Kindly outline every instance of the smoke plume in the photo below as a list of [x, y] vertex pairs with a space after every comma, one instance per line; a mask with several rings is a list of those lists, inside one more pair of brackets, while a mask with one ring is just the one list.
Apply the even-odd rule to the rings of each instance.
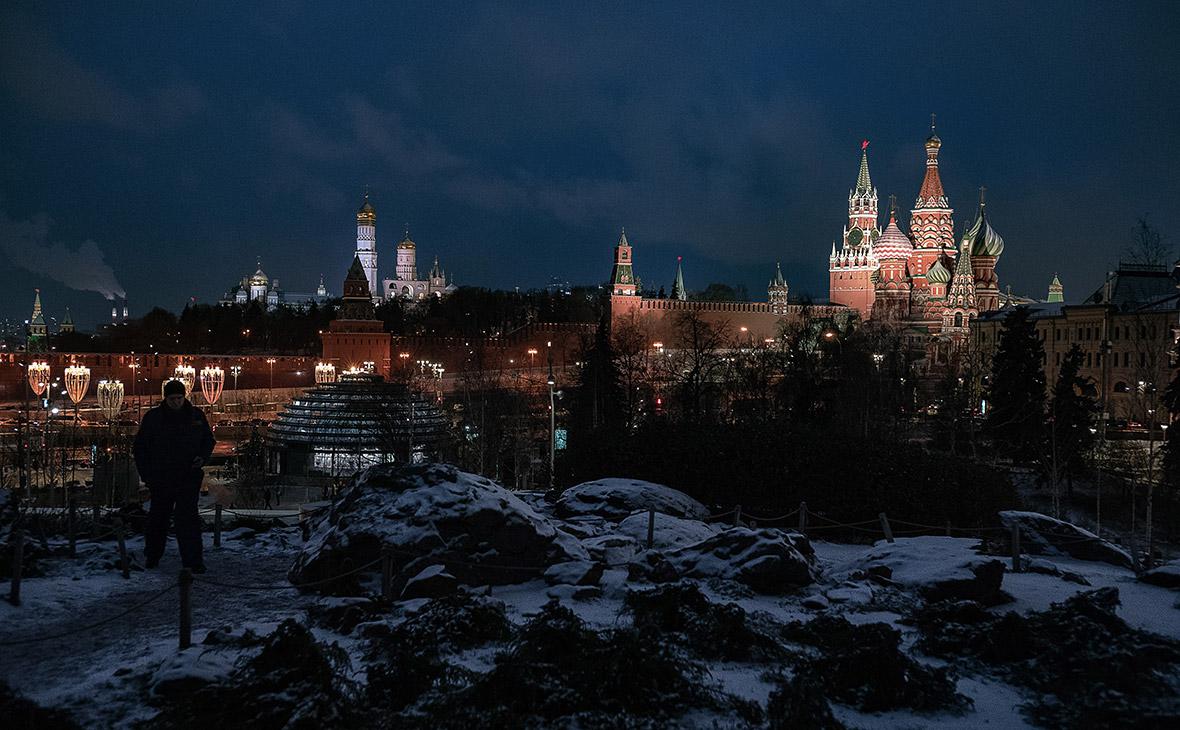
[[118, 281], [113, 270], [105, 261], [103, 252], [93, 240], [88, 239], [75, 249], [49, 240], [50, 221], [46, 215], [39, 215], [28, 221], [15, 221], [9, 218], [4, 211], [0, 211], [0, 250], [16, 265], [31, 272], [45, 276], [76, 290], [98, 292], [108, 299], [125, 298], [125, 291]]

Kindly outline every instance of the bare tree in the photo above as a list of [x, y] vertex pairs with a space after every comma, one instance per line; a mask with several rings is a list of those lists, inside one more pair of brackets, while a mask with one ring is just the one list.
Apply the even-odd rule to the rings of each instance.
[[690, 422], [700, 422], [705, 416], [708, 395], [720, 376], [728, 343], [723, 333], [729, 330], [728, 322], [709, 322], [696, 310], [687, 310], [676, 314], [674, 321], [675, 337], [670, 359], [668, 377], [678, 390], [685, 419]]
[[1133, 229], [1131, 242], [1124, 251], [1124, 257], [1129, 263], [1152, 266], [1167, 265], [1171, 263], [1172, 255], [1172, 247], [1166, 244], [1160, 232], [1144, 217], [1139, 218]]

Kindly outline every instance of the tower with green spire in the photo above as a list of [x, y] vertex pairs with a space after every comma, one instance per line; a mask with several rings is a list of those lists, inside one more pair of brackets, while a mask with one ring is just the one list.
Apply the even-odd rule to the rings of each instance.
[[27, 325], [26, 351], [32, 353], [43, 353], [48, 351], [47, 336], [47, 328], [42, 309], [39, 289], [35, 289], [35, 298], [32, 313]]
[[632, 251], [624, 230], [621, 233], [620, 238], [615, 248], [614, 263], [611, 276], [611, 287], [612, 295], [619, 296], [634, 296], [640, 293], [638, 281], [634, 274], [632, 266]]
[[683, 301], [688, 299], [684, 283], [681, 261], [683, 257], [677, 256], [677, 267], [670, 298], [674, 300], [679, 300]]
[[68, 307], [66, 307], [65, 314], [59, 328], [59, 332], [63, 334], [75, 332], [75, 326], [73, 322], [71, 313]]
[[1064, 303], [1063, 286], [1058, 277], [1056, 271], [1048, 288], [1048, 296], [1046, 301], [1050, 303]]

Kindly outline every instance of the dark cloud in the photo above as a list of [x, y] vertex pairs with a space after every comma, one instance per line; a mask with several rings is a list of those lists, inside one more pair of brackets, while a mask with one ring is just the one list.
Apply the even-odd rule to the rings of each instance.
[[186, 296], [213, 297], [263, 257], [272, 273], [297, 290], [342, 275], [350, 260], [352, 216], [367, 185], [377, 206], [383, 270], [404, 220], [430, 255], [437, 253], [465, 282], [491, 286], [538, 285], [554, 275], [580, 282], [604, 279], [619, 226], [627, 226], [643, 279], [657, 287], [682, 253], [693, 286], [715, 279], [758, 289], [780, 259], [794, 290], [825, 296], [829, 242], [840, 235], [861, 138], [869, 138], [874, 181], [884, 199], [893, 192], [907, 211], [920, 184], [928, 113], [939, 112], [945, 183], [960, 222], [972, 216], [979, 184], [989, 186], [993, 221], [1009, 244], [998, 270], [1003, 283], [1036, 295], [1055, 269], [1073, 292], [1091, 288], [1125, 244], [1135, 218], [1147, 212], [1162, 222], [1180, 194], [1180, 148], [1168, 143], [1180, 103], [1174, 42], [1180, 17], [1162, 2], [1119, 7], [1048, 2], [907, 7], [871, 2], [809, 5], [659, 3], [595, 6], [574, 3], [347, 6], [279, 0], [245, 5], [201, 4], [169, 13], [141, 6], [0, 11], [0, 201], [13, 219], [32, 221], [51, 210], [61, 240], [119, 241], [107, 251], [139, 301], [178, 306], [179, 293], [156, 275], [173, 256], [196, 261]]

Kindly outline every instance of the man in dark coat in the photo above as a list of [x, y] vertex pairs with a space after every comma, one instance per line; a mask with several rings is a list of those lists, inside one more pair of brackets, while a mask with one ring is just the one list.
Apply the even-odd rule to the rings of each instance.
[[197, 573], [205, 572], [198, 507], [199, 491], [203, 475], [202, 468], [209, 460], [214, 446], [214, 438], [204, 413], [186, 400], [184, 383], [173, 379], [164, 386], [164, 401], [144, 414], [134, 444], [134, 457], [140, 476], [150, 489], [151, 504], [145, 531], [145, 550], [146, 568], [157, 567], [164, 552], [170, 518], [174, 516], [177, 541], [183, 566]]

